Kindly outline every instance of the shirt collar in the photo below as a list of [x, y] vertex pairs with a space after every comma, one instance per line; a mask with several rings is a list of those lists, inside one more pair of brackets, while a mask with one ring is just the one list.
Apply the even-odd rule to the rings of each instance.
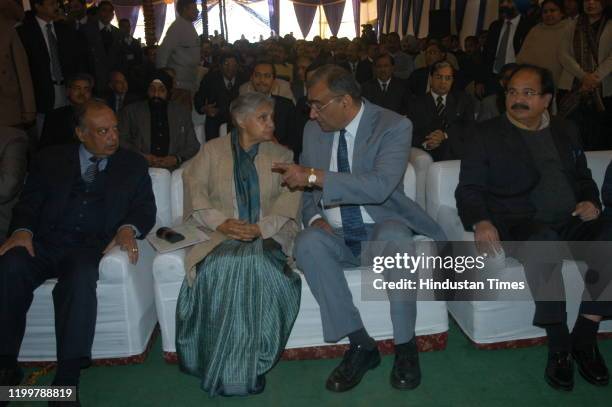
[[357, 134], [358, 128], [365, 109], [365, 105], [363, 101], [360, 101], [361, 105], [360, 109], [356, 115], [353, 119], [345, 128], [346, 132], [345, 136], [347, 135], [350, 137], [355, 138]]
[[53, 28], [53, 22], [51, 21], [47, 22], [37, 16], [35, 17], [42, 31], [43, 30], [46, 34], [46, 28], [47, 24], [51, 23]]
[[391, 78], [390, 78], [386, 81], [384, 82], [377, 78], [377, 80], [380, 86], [385, 85], [387, 85], [388, 86], [391, 80]]
[[[93, 154], [87, 150], [82, 143], [79, 147], [79, 158], [81, 170], [82, 174], [91, 163], [90, 158], [93, 157]], [[100, 171], [103, 171], [106, 167], [109, 158], [105, 158], [100, 161], [98, 167]]]
[[101, 30], [105, 29], [110, 30], [111, 24], [105, 25], [100, 21], [98, 21], [98, 25], [100, 30]]
[[510, 21], [512, 25], [512, 26], [516, 27], [520, 21], [521, 15], [522, 14], [518, 13], [517, 16], [510, 20], [504, 20], [506, 25], [508, 21]]
[[437, 98], [440, 96], [441, 96], [444, 104], [446, 104], [446, 101], [447, 95], [441, 95], [436, 94], [432, 89], [430, 92], [433, 98], [435, 104], [436, 102], [437, 104]]

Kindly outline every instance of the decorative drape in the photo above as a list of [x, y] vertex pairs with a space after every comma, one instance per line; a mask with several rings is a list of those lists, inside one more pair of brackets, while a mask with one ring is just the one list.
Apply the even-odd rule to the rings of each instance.
[[135, 5], [124, 6], [126, 5], [115, 5], [115, 11], [117, 19], [118, 20], [125, 18], [130, 21], [131, 31], [130, 35], [133, 35], [138, 19], [140, 8], [140, 2]]
[[167, 5], [164, 3], [158, 3], [153, 5], [155, 20], [155, 34], [156, 42], [159, 42], [161, 37], [163, 33], [165, 22]]
[[412, 5], [412, 0], [402, 0], [402, 19], [403, 23], [402, 36], [406, 35], [408, 31], [409, 20], [411, 7]]
[[280, 15], [279, 0], [268, 0], [268, 1], [270, 28], [272, 30], [278, 35], [280, 36], [279, 30], [280, 24]]
[[355, 36], [359, 38], [361, 32], [360, 27], [360, 4], [361, 4], [360, 0], [352, 0], [353, 9], [353, 13], [355, 29]]
[[483, 29], [485, 16], [486, 12], [486, 1], [481, 1], [480, 4], [479, 8], [477, 24], [476, 31], [477, 34]]
[[337, 36], [341, 23], [345, 5], [345, 1], [341, 2], [325, 5], [324, 6], [324, 12], [329, 26], [333, 36]]
[[310, 5], [305, 5], [301, 3], [294, 2], [293, 4], [296, 15], [297, 20], [303, 37], [305, 38], [309, 33], [313, 23], [317, 8]]
[[415, 36], [418, 37], [423, 7], [423, 0], [414, 0], [413, 3], [413, 23]]
[[455, 19], [457, 30], [457, 32], [461, 32], [467, 4], [467, 0], [456, 0], [455, 7]]
[[377, 18], [378, 33], [381, 34], [384, 32], [384, 25], [385, 15], [387, 7], [387, 2], [390, 1], [394, 1], [392, 0], [378, 0], [377, 3], [377, 12], [378, 20]]
[[440, 7], [438, 7], [442, 10], [449, 10], [451, 7], [451, 0], [441, 0], [440, 3]]
[[388, 32], [390, 31], [393, 6], [394, 0], [387, 0], [385, 15], [385, 21], [386, 31]]

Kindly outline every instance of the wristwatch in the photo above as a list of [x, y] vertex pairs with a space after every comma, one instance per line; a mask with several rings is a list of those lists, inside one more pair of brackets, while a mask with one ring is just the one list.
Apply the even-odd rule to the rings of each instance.
[[317, 177], [315, 173], [315, 169], [314, 168], [310, 168], [310, 174], [309, 174], [307, 179], [309, 186], [313, 186], [313, 184], [315, 184], [317, 180]]

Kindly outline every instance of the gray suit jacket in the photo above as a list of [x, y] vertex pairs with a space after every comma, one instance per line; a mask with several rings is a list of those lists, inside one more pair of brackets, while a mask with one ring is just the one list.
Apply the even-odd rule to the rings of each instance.
[[28, 139], [25, 132], [11, 127], [0, 127], [0, 243], [6, 234], [9, 227], [12, 209], [16, 202], [22, 187], [27, 167], [27, 159]]
[[[119, 123], [119, 128], [122, 147], [144, 154], [151, 154], [151, 121], [150, 110], [147, 99], [146, 101], [136, 102], [124, 107], [120, 114]], [[176, 102], [170, 101], [168, 104], [168, 121], [170, 134], [169, 155], [177, 155], [184, 161], [188, 160], [194, 156], [198, 151], [200, 146], [195, 135], [191, 114], [192, 113]]]
[[[327, 204], [342, 205], [361, 204], [376, 223], [392, 220], [403, 222], [417, 234], [428, 236], [438, 241], [446, 241], [446, 236], [438, 224], [416, 203], [404, 195], [403, 178], [407, 167], [412, 134], [412, 125], [409, 120], [391, 111], [372, 104], [364, 100], [365, 109], [358, 128], [354, 149], [351, 173], [326, 172], [324, 189], [314, 189], [303, 194], [303, 222], [305, 226], [317, 214], [323, 216], [321, 200]], [[315, 121], [311, 121], [305, 126], [301, 162], [304, 166], [327, 170], [330, 166], [334, 132], [323, 132]]]

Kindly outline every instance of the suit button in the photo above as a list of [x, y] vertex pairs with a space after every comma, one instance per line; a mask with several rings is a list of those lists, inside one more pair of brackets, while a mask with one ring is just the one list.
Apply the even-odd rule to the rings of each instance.
[[87, 201], [85, 199], [82, 203], [83, 205], [87, 205]]

